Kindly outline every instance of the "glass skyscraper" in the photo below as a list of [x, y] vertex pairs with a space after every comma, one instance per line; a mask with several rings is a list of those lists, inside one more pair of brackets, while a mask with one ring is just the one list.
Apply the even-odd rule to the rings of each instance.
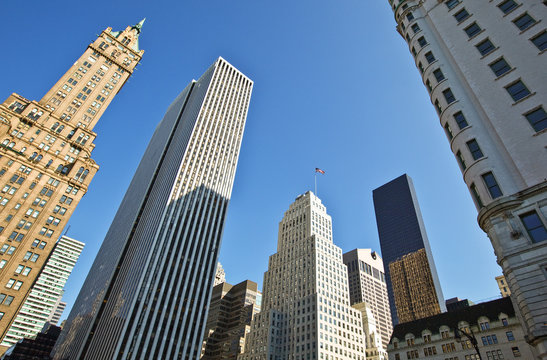
[[[408, 175], [405, 174], [372, 191], [377, 225], [385, 271], [388, 294], [393, 322], [395, 324], [433, 315], [446, 310], [442, 293], [430, 247], [412, 181]], [[394, 270], [398, 274], [391, 274]]]
[[230, 197], [253, 84], [251, 80], [220, 57], [199, 80], [191, 82], [169, 107], [163, 119], [157, 127], [79, 295], [53, 353], [55, 359], [195, 359], [199, 355], [224, 222]]

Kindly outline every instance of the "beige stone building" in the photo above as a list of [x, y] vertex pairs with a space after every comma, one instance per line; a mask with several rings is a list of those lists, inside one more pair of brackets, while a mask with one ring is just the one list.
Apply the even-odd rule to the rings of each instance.
[[366, 360], [388, 360], [388, 355], [386, 349], [383, 344], [381, 333], [379, 330], [378, 324], [372, 310], [372, 307], [365, 302], [352, 304], [352, 307], [361, 312], [363, 331], [365, 335], [366, 351], [365, 349], [366, 356]]
[[[355, 249], [343, 254], [344, 263], [348, 269], [348, 278], [350, 301], [351, 305], [366, 303], [366, 306], [373, 316], [377, 335], [380, 336], [384, 350], [387, 346], [393, 329], [391, 313], [389, 304], [387, 288], [382, 258], [375, 252], [370, 249]], [[361, 309], [362, 316], [366, 315], [364, 310]]]
[[500, 290], [500, 293], [502, 297], [507, 297], [511, 295], [511, 292], [508, 286], [507, 282], [504, 276], [503, 275], [495, 277], [495, 279], [497, 282], [498, 286]]
[[228, 283], [224, 282], [214, 286], [211, 298], [205, 331], [204, 344], [201, 359], [206, 360], [237, 359], [239, 355], [243, 353], [245, 348], [245, 341], [250, 328], [251, 322], [254, 317], [260, 310], [262, 294], [258, 291], [257, 284], [252, 281], [246, 280], [236, 285], [232, 285]]
[[509, 298], [502, 298], [496, 300], [425, 318], [401, 324], [395, 326], [392, 338], [388, 347], [389, 360], [401, 360], [423, 358], [434, 360], [478, 360], [479, 356], [471, 341], [463, 332], [476, 339], [478, 350], [483, 360], [516, 359], [533, 359], [532, 349], [525, 341], [523, 328], [516, 317], [514, 308]]
[[[4, 339], [7, 330], [15, 318], [32, 285], [76, 206], [87, 191], [89, 184], [99, 167], [91, 157], [96, 134], [92, 131], [97, 122], [117, 93], [130, 76], [144, 53], [137, 44], [142, 22], [122, 31], [104, 30], [95, 41], [90, 44], [79, 58], [40, 101], [29, 100], [15, 93], [9, 96], [0, 106], [0, 287], [4, 296], [0, 305], [0, 339]], [[5, 351], [6, 347], [0, 345], [0, 352]]]
[[547, 254], [547, 76], [545, 69], [547, 61], [547, 7], [544, 0], [505, 0], [487, 1], [465, 0], [388, 0], [393, 10], [398, 31], [406, 43], [438, 114], [441, 126], [445, 131], [450, 147], [461, 169], [463, 179], [478, 210], [478, 223], [488, 236], [508, 284], [518, 317], [522, 322], [527, 339], [535, 348], [538, 359], [547, 359]]

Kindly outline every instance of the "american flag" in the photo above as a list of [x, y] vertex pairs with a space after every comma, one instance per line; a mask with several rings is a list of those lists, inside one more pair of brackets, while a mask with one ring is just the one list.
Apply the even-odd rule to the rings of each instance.
[[317, 173], [318, 172], [322, 174], [326, 174], [324, 173], [326, 172], [318, 168], [315, 168], [315, 172]]

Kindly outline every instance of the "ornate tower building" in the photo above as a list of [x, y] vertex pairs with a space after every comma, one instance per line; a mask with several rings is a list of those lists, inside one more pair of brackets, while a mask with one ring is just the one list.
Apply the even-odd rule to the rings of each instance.
[[93, 128], [114, 97], [130, 76], [143, 55], [143, 50], [139, 50], [138, 39], [142, 26], [143, 22], [114, 33], [109, 27], [89, 46], [82, 55], [40, 101], [29, 100], [17, 94], [12, 94], [0, 106], [0, 297], [0, 336], [3, 340], [7, 330], [15, 318], [62, 230], [88, 187], [99, 166], [91, 158], [95, 136]]
[[525, 330], [527, 341], [536, 348], [538, 358], [547, 359], [547, 230], [547, 77], [546, 66], [547, 32], [546, 28], [547, 6], [544, 0], [507, 0], [485, 1], [463, 0], [390, 0], [399, 32], [406, 41], [434, 105], [466, 184], [477, 208], [479, 225], [487, 233], [508, 284], [516, 310]]

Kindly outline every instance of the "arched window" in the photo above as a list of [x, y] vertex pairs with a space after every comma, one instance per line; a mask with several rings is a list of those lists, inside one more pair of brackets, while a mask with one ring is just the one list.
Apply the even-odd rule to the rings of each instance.
[[60, 133], [64, 128], [66, 126], [62, 125], [57, 129], [56, 133]]
[[57, 122], [51, 127], [51, 130], [54, 130], [58, 128], [60, 124], [61, 123]]
[[20, 152], [23, 153], [25, 152], [27, 148], [25, 147], [23, 147]]
[[10, 142], [12, 143], [9, 143], [8, 147], [11, 148], [13, 148], [15, 146], [15, 142]]
[[9, 139], [5, 139], [2, 143], [2, 145], [7, 146], [9, 142]]

